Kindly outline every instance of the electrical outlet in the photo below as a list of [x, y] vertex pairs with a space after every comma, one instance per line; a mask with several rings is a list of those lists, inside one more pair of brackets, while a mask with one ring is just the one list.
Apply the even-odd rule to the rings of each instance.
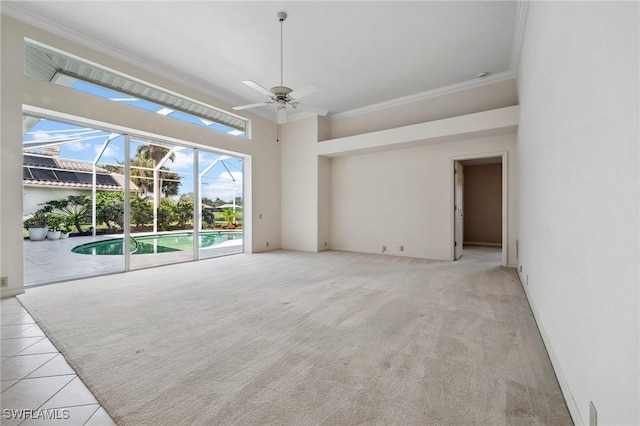
[[387, 249], [386, 245], [383, 245], [382, 248], [382, 253], [385, 253]]
[[399, 246], [399, 251], [402, 252], [404, 251], [404, 246]]
[[262, 219], [262, 214], [259, 214], [259, 219]]
[[523, 267], [521, 264], [519, 267], [520, 272], [523, 272]]
[[266, 247], [269, 247], [269, 243], [267, 240], [266, 245]]
[[326, 241], [324, 243], [324, 247], [327, 247], [328, 245]]
[[0, 277], [0, 287], [7, 287], [8, 285], [8, 277]]
[[597, 426], [597, 411], [592, 401], [590, 401], [590, 409], [589, 426]]
[[526, 284], [528, 287], [528, 275], [526, 275]]

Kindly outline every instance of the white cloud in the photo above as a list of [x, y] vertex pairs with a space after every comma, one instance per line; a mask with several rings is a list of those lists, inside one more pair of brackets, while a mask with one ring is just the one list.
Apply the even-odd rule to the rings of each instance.
[[70, 137], [73, 137], [73, 135], [57, 132], [52, 133], [41, 130], [36, 131], [27, 133], [32, 137], [31, 140], [34, 141], [47, 142], [62, 141], [60, 142], [68, 141]]
[[83, 143], [79, 141], [77, 142], [73, 142], [63, 145], [67, 148], [72, 151], [84, 151], [90, 148], [91, 144], [89, 143]]
[[45, 131], [36, 131], [30, 133], [32, 136], [34, 140], [46, 140], [58, 137], [59, 136], [52, 135], [49, 133]]
[[[119, 147], [115, 146], [107, 146], [100, 159], [101, 161], [108, 160], [115, 160], [119, 158], [118, 156], [119, 152]], [[94, 148], [95, 153], [98, 154], [102, 148], [102, 145], [95, 145]]]
[[[215, 179], [207, 179], [203, 182], [202, 195], [213, 200], [219, 198], [225, 201], [231, 201], [234, 196], [234, 182], [228, 172], [225, 170], [219, 174]], [[242, 196], [242, 171], [232, 171], [231, 173], [235, 181], [235, 196], [237, 197]]]
[[169, 161], [164, 165], [173, 170], [182, 170], [193, 171], [193, 152], [190, 150], [187, 151], [177, 151], [173, 154], [175, 154], [175, 158], [173, 162]]

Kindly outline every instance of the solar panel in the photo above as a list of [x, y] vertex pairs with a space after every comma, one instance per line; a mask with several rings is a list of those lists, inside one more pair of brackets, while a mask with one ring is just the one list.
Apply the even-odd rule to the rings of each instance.
[[30, 168], [31, 172], [35, 180], [50, 181], [58, 181], [58, 179], [54, 172], [55, 171], [50, 170], [34, 168]]
[[23, 162], [24, 164], [40, 166], [53, 167], [57, 167], [57, 163], [55, 161], [52, 157], [43, 157], [31, 155], [23, 155]]
[[32, 180], [33, 178], [30, 171], [28, 167], [23, 167], [23, 179], [26, 180]]
[[76, 173], [76, 176], [79, 182], [87, 184], [92, 184], [93, 181], [92, 174], [88, 173]]
[[85, 184], [92, 184], [92, 176], [90, 173], [86, 173], [74, 171], [55, 171], [61, 182], [69, 182]]
[[[50, 181], [64, 183], [72, 183], [87, 184], [91, 185], [93, 182], [92, 174], [90, 173], [72, 171], [56, 170], [56, 171], [31, 167], [23, 167], [23, 179], [32, 179], [44, 181]], [[104, 186], [120, 186], [118, 182], [109, 174], [96, 174], [96, 184]]]
[[104, 174], [97, 174], [96, 177], [96, 182], [99, 186], [100, 185], [119, 186], [117, 182], [114, 180], [112, 176]]
[[67, 171], [56, 171], [56, 174], [60, 182], [69, 183], [78, 183], [79, 181], [76, 173], [75, 172]]

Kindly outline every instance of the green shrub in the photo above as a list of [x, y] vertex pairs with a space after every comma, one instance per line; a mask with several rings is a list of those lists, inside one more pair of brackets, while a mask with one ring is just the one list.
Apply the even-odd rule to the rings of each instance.
[[98, 192], [96, 195], [96, 220], [105, 224], [110, 232], [111, 231], [118, 227], [122, 229], [124, 222], [124, 194], [120, 192]]
[[132, 196], [130, 200], [131, 206], [131, 221], [136, 227], [140, 227], [153, 222], [153, 205], [150, 197], [144, 197]]
[[160, 205], [158, 209], [157, 219], [158, 223], [157, 222], [158, 229], [164, 231], [168, 230], [172, 223], [176, 221], [175, 208], [176, 210], [176, 202], [168, 198], [164, 198], [160, 200]]

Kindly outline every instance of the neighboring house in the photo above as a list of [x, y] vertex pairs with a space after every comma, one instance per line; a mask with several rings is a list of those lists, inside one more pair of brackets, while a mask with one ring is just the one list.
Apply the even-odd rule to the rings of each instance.
[[[23, 211], [24, 215], [31, 214], [43, 206], [39, 204], [73, 195], [92, 195], [93, 177], [93, 168], [91, 163], [59, 158], [59, 147], [48, 147], [40, 151], [26, 149], [23, 153]], [[124, 176], [107, 170], [96, 166], [96, 191], [124, 191]], [[137, 192], [138, 188], [132, 181], [129, 188], [133, 192]]]
[[221, 205], [216, 207], [215, 206], [216, 210], [221, 211], [221, 210], [226, 208], [235, 209], [242, 209], [242, 206], [240, 205], [228, 204], [225, 204]]

